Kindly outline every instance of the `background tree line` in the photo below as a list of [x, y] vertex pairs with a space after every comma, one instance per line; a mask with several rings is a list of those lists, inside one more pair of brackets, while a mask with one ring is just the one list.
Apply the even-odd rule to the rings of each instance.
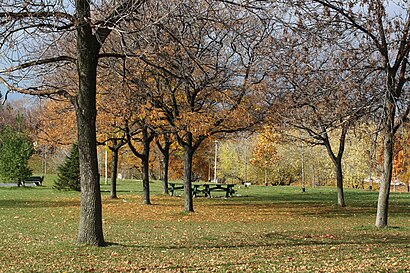
[[[282, 135], [273, 129], [264, 127], [255, 132], [241, 133], [233, 135], [225, 135], [218, 139], [217, 166], [217, 177], [228, 182], [237, 183], [250, 182], [256, 184], [281, 185], [300, 184], [302, 179], [302, 159], [305, 163], [305, 182], [309, 186], [334, 185], [335, 177], [330, 159], [323, 147], [309, 144], [297, 139], [286, 137], [294, 133], [290, 127], [287, 135]], [[36, 173], [56, 173], [58, 168], [70, 152], [71, 142], [75, 140], [75, 131], [71, 137], [67, 134], [57, 133], [72, 127], [75, 119], [68, 117], [75, 114], [73, 110], [68, 111], [61, 102], [57, 103], [65, 110], [61, 111], [55, 108], [48, 108], [47, 104], [56, 104], [48, 100], [45, 104], [29, 106], [31, 115], [20, 119], [25, 120], [30, 119], [30, 127], [26, 131], [31, 138], [31, 142], [36, 142], [35, 153], [30, 160], [30, 167]], [[360, 123], [354, 132], [347, 137], [346, 153], [343, 165], [344, 169], [346, 186], [351, 187], [370, 188], [369, 178], [374, 178], [373, 188], [377, 188], [376, 181], [380, 180], [382, 172], [382, 145], [378, 139], [374, 144], [373, 134], [374, 129], [369, 128], [369, 123]], [[201, 147], [195, 157], [193, 164], [193, 174], [203, 181], [213, 180], [215, 152], [214, 139], [209, 139]], [[395, 179], [408, 184], [406, 159], [408, 151], [406, 127], [402, 128], [396, 138], [396, 147], [393, 173]], [[117, 176], [123, 178], [142, 179], [142, 165], [127, 147], [123, 146], [119, 151], [118, 160]], [[174, 142], [171, 148], [168, 176], [172, 180], [181, 180], [183, 176], [183, 150]], [[151, 142], [152, 153], [149, 162], [149, 176], [152, 181], [161, 180], [163, 173], [163, 157], [156, 143]], [[112, 178], [113, 152], [102, 141], [98, 151], [99, 168], [101, 177], [105, 176], [105, 162], [106, 150], [108, 157], [108, 176]], [[14, 106], [6, 105], [3, 117], [9, 115], [7, 120], [13, 121], [20, 113], [24, 113], [27, 104], [13, 102]], [[58, 137], [52, 135], [59, 135], [67, 138], [67, 142], [58, 141]], [[51, 124], [52, 119], [58, 121], [58, 124]]]

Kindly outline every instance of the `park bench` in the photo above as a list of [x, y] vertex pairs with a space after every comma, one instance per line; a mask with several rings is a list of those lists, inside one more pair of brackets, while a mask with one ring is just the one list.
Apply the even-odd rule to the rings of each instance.
[[23, 180], [23, 185], [26, 186], [26, 184], [33, 184], [37, 186], [38, 186], [42, 185], [43, 179], [44, 181], [44, 176], [32, 176]]

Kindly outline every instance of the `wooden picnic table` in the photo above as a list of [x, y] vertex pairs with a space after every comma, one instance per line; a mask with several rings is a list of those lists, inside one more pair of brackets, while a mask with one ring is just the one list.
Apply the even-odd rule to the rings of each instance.
[[[192, 194], [195, 198], [199, 193], [204, 193], [205, 197], [211, 197], [211, 192], [214, 191], [222, 191], [226, 193], [225, 196], [227, 197], [231, 197], [235, 192], [234, 188], [235, 184], [219, 183], [192, 183]], [[169, 187], [168, 189], [169, 193], [173, 196], [174, 195], [174, 191], [179, 190], [183, 190], [184, 188], [184, 183], [170, 182], [168, 183]]]

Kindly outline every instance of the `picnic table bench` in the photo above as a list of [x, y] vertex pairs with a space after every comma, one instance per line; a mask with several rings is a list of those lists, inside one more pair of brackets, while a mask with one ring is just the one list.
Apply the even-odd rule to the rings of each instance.
[[23, 180], [23, 184], [24, 186], [29, 183], [36, 184], [34, 185], [38, 186], [42, 185], [43, 179], [44, 181], [44, 176], [32, 176]]
[[[227, 197], [231, 197], [235, 192], [234, 188], [235, 184], [217, 183], [192, 183], [192, 194], [195, 198], [198, 194], [202, 193], [207, 197], [211, 197], [211, 192], [214, 191], [221, 191], [226, 193], [225, 196]], [[183, 190], [184, 188], [184, 184], [182, 183], [168, 182], [169, 186], [168, 190], [169, 192], [172, 196], [174, 195], [174, 191], [179, 190]]]

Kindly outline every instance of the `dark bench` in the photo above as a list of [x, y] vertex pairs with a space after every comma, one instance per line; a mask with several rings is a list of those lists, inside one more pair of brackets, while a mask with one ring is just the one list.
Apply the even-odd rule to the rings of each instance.
[[34, 185], [38, 186], [42, 185], [43, 179], [44, 181], [44, 176], [32, 176], [23, 180], [23, 185], [26, 186], [26, 184], [36, 184]]
[[236, 191], [232, 188], [236, 185], [234, 184], [225, 184], [211, 183], [207, 183], [202, 185], [204, 188], [203, 192], [205, 193], [205, 196], [207, 196], [211, 197], [211, 191], [219, 191], [226, 192], [226, 197], [231, 197], [235, 192]]
[[[192, 194], [195, 198], [199, 193], [204, 193], [205, 197], [211, 197], [211, 192], [214, 191], [221, 191], [226, 193], [225, 197], [231, 197], [235, 192], [236, 191], [232, 188], [236, 185], [234, 184], [229, 184], [207, 183], [199, 183], [201, 184], [194, 183], [196, 184], [192, 184]], [[174, 191], [179, 190], [183, 190], [184, 188], [184, 184], [182, 183], [174, 183], [170, 182], [168, 190], [170, 195], [174, 196]]]
[[174, 191], [184, 189], [184, 184], [180, 183], [173, 183], [169, 182], [168, 185], [169, 185], [168, 190], [169, 194], [173, 196], [174, 195]]

